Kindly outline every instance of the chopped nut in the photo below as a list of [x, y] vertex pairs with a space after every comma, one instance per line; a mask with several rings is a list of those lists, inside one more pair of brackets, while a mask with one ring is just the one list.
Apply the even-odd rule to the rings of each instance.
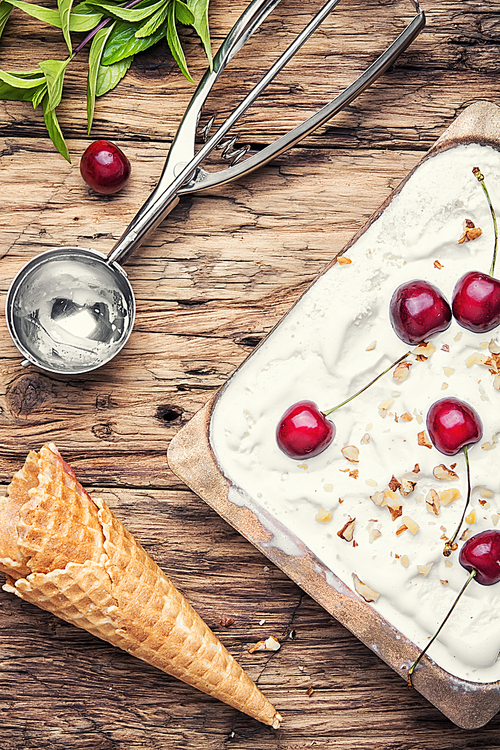
[[331, 521], [333, 517], [332, 513], [329, 511], [325, 511], [324, 509], [320, 509], [316, 515], [315, 520], [321, 523], [327, 523]]
[[452, 470], [448, 468], [443, 464], [441, 464], [433, 468], [433, 474], [436, 479], [441, 480], [454, 481], [459, 478], [457, 473]]
[[497, 525], [499, 520], [500, 520], [500, 515], [497, 513], [493, 514], [492, 515], [492, 522], [495, 526]]
[[493, 354], [500, 354], [500, 344], [495, 340], [493, 339], [489, 341], [488, 347], [489, 351]]
[[[423, 357], [424, 359], [428, 359], [436, 350], [434, 345], [430, 342], [423, 342], [417, 346], [412, 352], [417, 358]], [[423, 361], [422, 359], [418, 361]]]
[[314, 692], [314, 688], [311, 686], [309, 686], [306, 691], [306, 694], [309, 698]]
[[409, 567], [409, 559], [407, 555], [403, 555], [401, 558], [401, 563], [405, 568]]
[[454, 375], [455, 369], [453, 368], [448, 366], [444, 366], [443, 368], [444, 374], [448, 377], [450, 377], [453, 373]]
[[401, 420], [409, 422], [413, 420], [413, 418], [408, 412], [404, 412], [400, 417]]
[[357, 479], [359, 475], [359, 470], [357, 469], [353, 469], [349, 471], [349, 477]]
[[478, 499], [479, 504], [486, 509], [490, 507], [490, 505], [488, 501], [484, 499]]
[[398, 536], [405, 532], [404, 531], [408, 530], [408, 526], [406, 524], [402, 524], [396, 531], [396, 535]]
[[361, 439], [361, 444], [368, 444], [370, 441], [370, 435], [367, 433], [365, 433]]
[[391, 490], [395, 492], [396, 491], [401, 487], [401, 482], [393, 475], [388, 485]]
[[428, 575], [433, 566], [433, 563], [429, 563], [425, 565], [417, 565], [418, 572], [425, 577]]
[[350, 445], [342, 447], [341, 451], [345, 458], [349, 461], [355, 463], [359, 463], [359, 450], [356, 446]]
[[419, 526], [414, 520], [407, 516], [405, 516], [401, 518], [402, 524], [405, 525], [408, 530], [414, 535], [416, 534], [420, 527]]
[[337, 258], [337, 262], [341, 265], [345, 265], [350, 264], [352, 263], [351, 259], [346, 256], [338, 256]]
[[413, 492], [417, 483], [417, 482], [410, 480], [406, 478], [403, 478], [400, 489], [400, 493], [404, 498]]
[[258, 642], [252, 646], [248, 648], [248, 653], [253, 653], [257, 651], [276, 651], [280, 649], [281, 645], [275, 637], [271, 636], [266, 639]]
[[493, 382], [493, 385], [496, 390], [500, 390], [500, 374], [496, 376]]
[[223, 616], [220, 621], [220, 625], [223, 627], [229, 627], [235, 623], [235, 619], [233, 617], [229, 617]]
[[338, 536], [346, 541], [350, 542], [353, 540], [353, 536], [356, 519], [349, 519], [344, 525], [337, 533]]
[[374, 341], [366, 347], [366, 351], [371, 351], [375, 349], [377, 342], [376, 340]]
[[379, 507], [383, 505], [385, 499], [383, 493], [379, 491], [377, 491], [371, 496], [370, 497], [373, 502]]
[[486, 488], [481, 488], [480, 491], [481, 496], [485, 498], [492, 498], [494, 495], [494, 493], [490, 490]]
[[377, 539], [382, 535], [382, 532], [378, 529], [373, 529], [370, 534], [369, 537], [369, 542], [371, 543]]
[[389, 409], [392, 405], [395, 402], [391, 399], [387, 399], [385, 400], [379, 404], [379, 413], [382, 418], [386, 417]]
[[413, 473], [416, 474], [420, 473], [420, 467], [418, 463], [416, 463], [413, 470]]
[[443, 344], [441, 348], [442, 351], [449, 352], [450, 350], [450, 348], [448, 344]]
[[392, 375], [393, 379], [400, 383], [405, 381], [409, 376], [409, 369], [413, 363], [405, 361], [404, 362], [400, 362], [394, 370]]
[[439, 270], [443, 268], [443, 266], [440, 262], [439, 260], [435, 260], [433, 265], [434, 265], [435, 268], [439, 269]]
[[456, 488], [449, 488], [439, 493], [440, 499], [441, 504], [445, 506], [449, 505], [457, 499], [461, 497], [460, 491]]
[[461, 542], [462, 541], [466, 541], [472, 535], [472, 531], [470, 528], [466, 528], [460, 537]]
[[424, 447], [426, 447], [432, 449], [432, 443], [431, 443], [425, 430], [420, 432], [419, 432], [417, 436], [418, 440], [418, 445]]
[[475, 227], [474, 223], [470, 219], [466, 219], [464, 231], [457, 244], [462, 244], [476, 239], [482, 235], [482, 231], [479, 227]]
[[480, 447], [484, 450], [490, 450], [494, 447], [493, 446], [490, 442], [486, 442]]
[[373, 479], [367, 479], [366, 482], [366, 484], [372, 487], [376, 487], [377, 485], [377, 481]]
[[440, 579], [441, 584], [446, 585], [450, 582], [448, 580]]
[[428, 511], [433, 513], [437, 516], [440, 512], [440, 499], [437, 493], [434, 489], [431, 489], [427, 495], [425, 500], [427, 509]]
[[465, 363], [469, 369], [473, 364], [485, 365], [488, 359], [487, 355], [483, 353], [479, 352], [474, 352], [466, 358]]
[[355, 590], [359, 594], [368, 602], [375, 602], [379, 599], [380, 594], [359, 579], [357, 575], [353, 573], [354, 585]]
[[474, 524], [476, 521], [476, 514], [474, 510], [472, 510], [465, 518], [466, 523], [470, 524]]
[[330, 483], [326, 484], [325, 484], [323, 488], [326, 491], [324, 492], [329, 492], [329, 493], [333, 491], [333, 485]]

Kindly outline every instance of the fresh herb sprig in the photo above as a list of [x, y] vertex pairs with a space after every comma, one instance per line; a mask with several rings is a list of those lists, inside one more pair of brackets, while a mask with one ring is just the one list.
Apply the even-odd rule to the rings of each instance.
[[[103, 0], [86, 0], [73, 7], [73, 0], [57, 0], [57, 10], [21, 0], [0, 0], [0, 37], [14, 7], [40, 21], [61, 29], [69, 54], [65, 60], [46, 60], [39, 62], [35, 69], [27, 71], [0, 71], [0, 100], [31, 101], [35, 109], [41, 105], [47, 131], [58, 151], [70, 162], [69, 152], [57, 119], [56, 110], [62, 98], [65, 72], [69, 63], [90, 41], [87, 84], [87, 105], [88, 133], [92, 126], [96, 99], [115, 88], [128, 70], [136, 54], [147, 49], [165, 38], [175, 61], [183, 74], [192, 81], [178, 33], [178, 24], [192, 26], [199, 36], [210, 64], [212, 60], [208, 20], [209, 0], [131, 0], [125, 4]], [[72, 33], [87, 34], [73, 51]]]

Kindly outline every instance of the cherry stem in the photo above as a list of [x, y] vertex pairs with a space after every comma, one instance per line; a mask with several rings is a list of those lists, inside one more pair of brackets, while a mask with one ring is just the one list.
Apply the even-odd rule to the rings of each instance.
[[456, 547], [455, 540], [463, 524], [466, 512], [469, 505], [471, 493], [470, 468], [468, 452], [468, 447], [466, 444], [463, 448], [465, 459], [467, 475], [467, 496], [461, 519], [453, 535], [450, 540], [446, 542], [443, 552], [444, 557], [449, 557]]
[[493, 221], [494, 231], [494, 246], [492, 262], [490, 268], [489, 275], [493, 277], [496, 262], [498, 239], [498, 231], [496, 215], [484, 180], [484, 176], [478, 167], [474, 167], [472, 171], [479, 182], [487, 199]]
[[459, 593], [450, 609], [436, 632], [411, 666], [408, 672], [408, 686], [409, 688], [413, 687], [412, 682], [412, 674], [424, 655], [435, 640], [451, 615], [465, 590], [472, 580], [476, 575], [478, 571], [474, 568], [470, 573], [468, 578]]
[[383, 371], [367, 384], [361, 388], [358, 392], [351, 396], [341, 403], [327, 411], [322, 412], [325, 417], [329, 415], [348, 403], [368, 389], [372, 385], [380, 379], [384, 375], [397, 365], [408, 357], [412, 353], [409, 351], [402, 356]]
[[[111, 16], [102, 20], [94, 29], [90, 31], [87, 35], [78, 45], [73, 52], [73, 58], [88, 42], [92, 40], [94, 36], [112, 20]], [[129, 0], [131, 1], [121, 7], [128, 9], [132, 8], [136, 5], [143, 1], [141, 0]]]

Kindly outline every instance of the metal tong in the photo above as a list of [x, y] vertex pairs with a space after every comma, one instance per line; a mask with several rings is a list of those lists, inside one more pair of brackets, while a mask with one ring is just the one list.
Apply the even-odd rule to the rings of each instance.
[[[224, 184], [260, 167], [298, 143], [348, 105], [380, 76], [411, 43], [425, 26], [425, 16], [417, 0], [410, 0], [417, 14], [390, 46], [347, 88], [312, 116], [272, 143], [246, 158], [247, 148], [232, 151], [236, 138], [222, 142], [230, 130], [338, 4], [341, 0], [327, 0], [324, 5], [248, 94], [212, 135], [208, 137], [215, 118], [211, 118], [203, 130], [206, 140], [202, 147], [195, 153], [195, 142], [202, 109], [212, 88], [230, 61], [282, 0], [253, 0], [234, 25], [215, 56], [212, 68], [207, 70], [187, 108], [169, 152], [161, 177], [155, 189], [138, 212], [108, 256], [108, 263], [123, 262], [163, 220], [179, 201], [180, 196]], [[232, 165], [216, 172], [209, 172], [201, 167], [203, 160], [222, 143], [223, 155], [231, 158]]]

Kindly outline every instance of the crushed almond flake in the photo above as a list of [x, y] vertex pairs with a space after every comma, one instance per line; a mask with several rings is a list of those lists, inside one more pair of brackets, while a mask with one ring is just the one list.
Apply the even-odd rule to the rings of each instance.
[[425, 577], [428, 575], [433, 566], [433, 563], [429, 563], [425, 565], [417, 565], [417, 569], [420, 574]]
[[453, 373], [454, 375], [455, 369], [453, 368], [448, 366], [444, 366], [443, 368], [444, 374], [448, 377], [450, 377]]
[[494, 495], [494, 493], [490, 490], [486, 488], [481, 488], [480, 491], [480, 495], [484, 498], [492, 498]]
[[352, 445], [347, 445], [342, 448], [341, 451], [345, 458], [349, 461], [355, 463], [359, 463], [359, 450], [356, 446]]
[[417, 436], [419, 446], [426, 447], [432, 449], [432, 444], [430, 441], [426, 431], [425, 430], [420, 432], [419, 432]]
[[401, 519], [403, 525], [405, 525], [410, 532], [414, 535], [416, 534], [420, 527], [419, 527], [418, 523], [408, 516], [403, 516]]
[[365, 433], [361, 439], [360, 443], [364, 445], [369, 443], [370, 441], [370, 435], [367, 433]]
[[500, 390], [500, 374], [496, 376], [494, 380], [493, 385], [496, 390]]
[[408, 526], [406, 524], [402, 524], [395, 532], [398, 537], [400, 535], [405, 532], [404, 531], [408, 530]]
[[359, 475], [359, 470], [357, 469], [353, 469], [349, 471], [349, 477], [357, 479]]
[[487, 509], [491, 506], [490, 505], [488, 501], [484, 499], [478, 499], [479, 504], [484, 508]]
[[446, 390], [449, 386], [449, 384], [445, 382], [443, 382], [441, 386], [441, 390]]
[[474, 352], [465, 359], [465, 363], [468, 368], [475, 364], [484, 365], [487, 363], [488, 358], [486, 354], [479, 352]]
[[426, 359], [430, 357], [436, 350], [434, 345], [430, 342], [423, 342], [417, 346], [412, 352], [417, 358], [422, 357]]
[[390, 489], [394, 492], [401, 488], [401, 482], [393, 475], [388, 485]]
[[352, 260], [346, 256], [338, 256], [337, 258], [337, 262], [341, 265], [347, 265], [352, 263]]
[[441, 584], [444, 585], [448, 585], [449, 581], [445, 579], [440, 579]]
[[442, 270], [443, 266], [440, 262], [439, 260], [435, 260], [433, 265], [434, 265], [435, 268], [440, 270], [441, 268]]
[[404, 498], [413, 492], [417, 483], [414, 481], [405, 478], [404, 477], [399, 491]]
[[470, 528], [466, 528], [460, 537], [461, 542], [462, 541], [465, 541], [471, 537], [472, 533], [471, 529]]
[[372, 479], [367, 479], [366, 482], [366, 484], [372, 487], [376, 487], [377, 485], [377, 481]]
[[405, 568], [409, 567], [409, 559], [407, 555], [403, 555], [401, 558], [401, 563]]
[[427, 510], [437, 516], [439, 515], [440, 511], [440, 499], [437, 493], [434, 489], [430, 489], [425, 499]]
[[441, 348], [442, 351], [449, 352], [450, 350], [450, 348], [448, 344], [443, 344]]
[[346, 541], [350, 542], [353, 540], [353, 536], [355, 525], [356, 520], [354, 517], [353, 519], [349, 518], [349, 519], [344, 525], [337, 533], [337, 537], [338, 536]]
[[458, 479], [458, 474], [451, 469], [452, 468], [447, 468], [443, 463], [433, 468], [433, 474], [435, 478], [439, 480], [454, 481]]
[[258, 651], [276, 651], [280, 649], [281, 645], [275, 637], [271, 636], [266, 639], [259, 641], [255, 644], [248, 648], [248, 652], [252, 654]]
[[320, 509], [316, 515], [315, 520], [321, 523], [328, 523], [332, 520], [333, 516], [331, 512], [329, 511], [325, 511], [324, 509]]
[[486, 442], [480, 447], [484, 450], [490, 450], [494, 447], [493, 446], [490, 442]]
[[488, 346], [489, 351], [493, 354], [500, 354], [500, 345], [496, 340], [492, 339], [489, 341]]
[[353, 573], [354, 587], [357, 593], [361, 595], [365, 601], [370, 602], [375, 602], [379, 599], [380, 594], [373, 589], [368, 585], [361, 581], [357, 575]]
[[329, 483], [327, 484], [325, 484], [323, 488], [326, 492], [330, 492], [329, 493], [333, 491], [333, 485]]
[[392, 376], [394, 380], [399, 383], [403, 382], [408, 379], [409, 375], [409, 369], [413, 363], [405, 361], [404, 362], [400, 362], [394, 370]]
[[480, 227], [475, 227], [474, 223], [469, 219], [465, 219], [465, 227], [462, 235], [458, 240], [457, 244], [462, 244], [466, 242], [472, 241], [476, 239], [482, 235], [482, 231]]
[[460, 491], [456, 488], [449, 488], [440, 492], [439, 495], [441, 504], [445, 506], [449, 505], [453, 502], [461, 497]]
[[366, 347], [365, 351], [371, 351], [375, 349], [377, 344], [377, 342], [376, 340], [374, 341]]
[[496, 513], [494, 515], [493, 513], [491, 517], [493, 525], [497, 526], [498, 522], [500, 519], [500, 515]]
[[369, 542], [371, 543], [375, 541], [377, 539], [381, 537], [382, 533], [379, 529], [373, 529], [370, 534], [369, 537]]
[[380, 403], [378, 409], [379, 409], [379, 413], [382, 418], [386, 418], [388, 411], [394, 402], [392, 399], [387, 399]]
[[420, 473], [420, 467], [418, 463], [416, 463], [413, 470], [413, 473], [416, 474]]
[[413, 420], [413, 417], [408, 412], [404, 412], [400, 417], [401, 420], [409, 422]]
[[472, 510], [465, 518], [466, 523], [473, 525], [476, 521], [476, 515], [475, 510]]

